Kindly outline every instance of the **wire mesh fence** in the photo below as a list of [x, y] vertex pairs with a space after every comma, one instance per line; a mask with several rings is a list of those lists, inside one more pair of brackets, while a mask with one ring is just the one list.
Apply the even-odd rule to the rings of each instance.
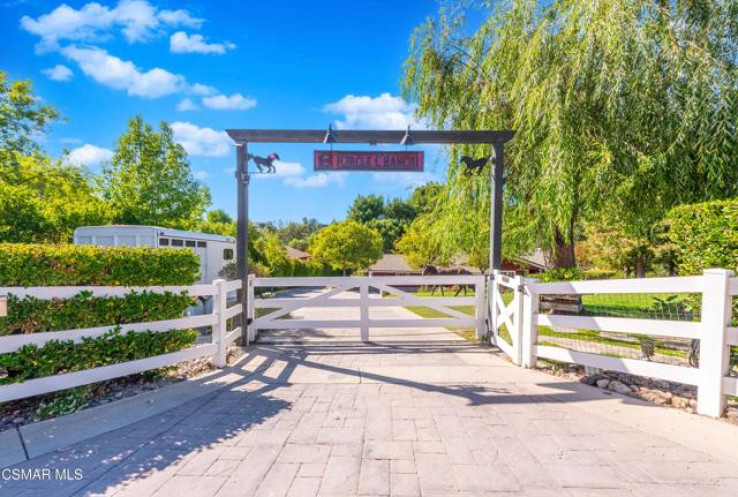
[[[697, 367], [699, 360], [699, 340], [684, 339], [640, 334], [540, 326], [538, 332], [538, 345], [544, 345], [562, 347], [576, 351], [621, 358], [644, 360], [675, 365]], [[543, 314], [552, 314], [597, 317], [611, 317], [694, 322], [699, 321], [700, 294], [665, 294], [661, 293], [645, 294], [634, 294], [549, 295], [541, 296], [539, 312]]]

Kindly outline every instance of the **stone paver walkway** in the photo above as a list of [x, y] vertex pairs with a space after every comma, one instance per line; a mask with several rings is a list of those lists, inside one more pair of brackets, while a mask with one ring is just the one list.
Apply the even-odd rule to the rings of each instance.
[[708, 449], [727, 443], [733, 426], [640, 402], [509, 365], [489, 349], [470, 345], [392, 344], [381, 346], [357, 345], [312, 346], [258, 345], [233, 371], [242, 375], [242, 379], [219, 391], [133, 425], [15, 466], [10, 470], [31, 469], [69, 470], [68, 480], [3, 481], [0, 492], [3, 497], [94, 495], [145, 497], [316, 496], [481, 496], [486, 495], [565, 496], [738, 496], [738, 459], [728, 460], [730, 448], [718, 454]]

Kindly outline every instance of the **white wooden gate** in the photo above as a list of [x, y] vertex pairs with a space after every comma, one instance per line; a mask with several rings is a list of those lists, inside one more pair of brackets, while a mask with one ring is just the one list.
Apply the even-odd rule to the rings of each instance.
[[507, 276], [498, 271], [494, 271], [492, 277], [488, 281], [488, 306], [490, 321], [490, 333], [489, 338], [491, 343], [495, 345], [510, 357], [516, 364], [520, 362], [520, 352], [521, 348], [520, 337], [523, 303], [522, 295], [524, 282], [522, 276]]
[[[250, 301], [255, 309], [279, 309], [259, 317], [253, 309], [248, 314], [254, 317], [249, 334], [252, 341], [259, 330], [323, 329], [334, 328], [357, 328], [362, 341], [370, 341], [370, 328], [436, 327], [471, 327], [475, 329], [478, 338], [483, 338], [486, 333], [484, 319], [484, 277], [471, 275], [454, 275], [450, 276], [338, 277], [250, 278]], [[400, 307], [421, 306], [437, 310], [448, 317], [429, 318], [385, 319], [371, 318], [369, 310], [373, 307]], [[311, 308], [359, 308], [359, 317], [350, 319], [294, 319], [289, 315], [293, 310]], [[450, 297], [444, 296], [420, 297], [412, 293], [411, 288], [441, 286], [447, 288], [465, 286], [474, 290], [474, 297]], [[302, 297], [287, 289], [311, 288], [323, 290], [317, 295]], [[470, 315], [453, 307], [474, 306], [474, 314]], [[270, 295], [264, 295], [267, 290], [272, 291]]]

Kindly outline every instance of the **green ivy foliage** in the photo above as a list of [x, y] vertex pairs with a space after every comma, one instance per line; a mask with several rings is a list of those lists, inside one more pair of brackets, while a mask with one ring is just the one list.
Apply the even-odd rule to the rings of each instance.
[[154, 321], [179, 318], [192, 303], [193, 298], [186, 293], [178, 294], [167, 292], [159, 294], [146, 291], [129, 293], [122, 297], [112, 297], [96, 298], [91, 291], [84, 291], [68, 299], [44, 300], [29, 296], [21, 298], [11, 294], [8, 297], [8, 316], [0, 319], [0, 336], [15, 334], [23, 334], [102, 326]]
[[123, 333], [119, 326], [104, 335], [95, 338], [85, 337], [80, 344], [70, 340], [63, 341], [52, 340], [39, 347], [33, 344], [24, 346], [14, 352], [0, 355], [0, 384], [9, 384], [22, 382], [31, 379], [95, 368], [175, 352], [193, 345], [197, 341], [198, 332], [192, 329], [167, 331], [159, 333], [150, 331], [137, 333], [133, 332]]
[[28, 244], [0, 244], [0, 286], [52, 286], [75, 285], [147, 286], [152, 285], [191, 285], [197, 280], [199, 271], [199, 258], [192, 250], [181, 250], [146, 248], [103, 247], [91, 246]]
[[684, 205], [672, 209], [668, 214], [665, 221], [666, 229], [665, 238], [675, 253], [679, 274], [684, 275], [700, 274], [704, 269], [711, 268], [738, 269], [738, 199], [726, 200]]

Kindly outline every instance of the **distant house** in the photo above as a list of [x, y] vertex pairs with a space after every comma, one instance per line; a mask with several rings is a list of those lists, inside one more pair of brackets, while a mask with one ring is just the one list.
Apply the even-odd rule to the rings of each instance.
[[546, 263], [543, 251], [539, 247], [532, 253], [521, 256], [503, 260], [502, 267], [502, 271], [514, 271], [520, 274], [539, 274], [547, 269]]
[[312, 256], [308, 253], [302, 251], [289, 246], [286, 247], [287, 256], [291, 259], [306, 261], [310, 260]]
[[421, 271], [412, 269], [408, 264], [404, 255], [394, 254], [384, 254], [382, 258], [374, 264], [369, 267], [368, 274], [370, 276], [397, 276], [420, 275]]

